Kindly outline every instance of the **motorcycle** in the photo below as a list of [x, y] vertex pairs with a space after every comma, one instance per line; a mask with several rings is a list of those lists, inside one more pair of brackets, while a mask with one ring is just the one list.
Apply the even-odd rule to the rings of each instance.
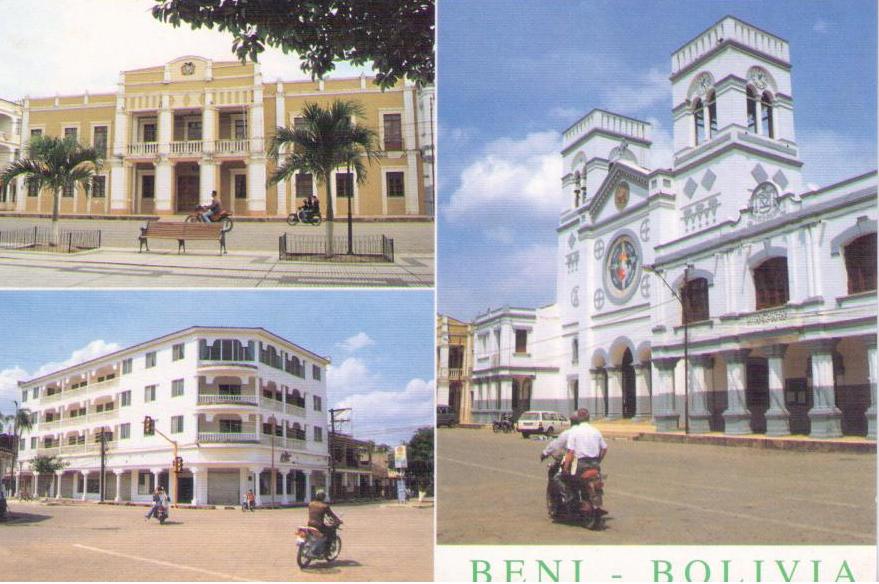
[[255, 505], [249, 501], [245, 498], [242, 502], [241, 508], [242, 512], [250, 511], [253, 512], [255, 511]]
[[169, 514], [168, 505], [160, 505], [156, 511], [155, 516], [159, 521], [162, 526], [168, 518]]
[[[227, 210], [221, 210], [219, 213], [210, 217], [210, 223], [222, 223], [222, 228], [225, 233], [231, 231], [234, 225], [231, 212]], [[203, 222], [202, 214], [208, 210], [210, 206], [202, 206], [200, 205], [183, 220], [188, 223]]]
[[300, 209], [289, 214], [287, 219], [287, 223], [292, 226], [293, 226], [299, 223], [310, 224], [316, 226], [320, 225], [321, 221], [321, 215], [319, 209], [301, 208]]
[[547, 508], [550, 519], [555, 522], [571, 522], [581, 524], [588, 529], [598, 531], [604, 529], [606, 511], [602, 509], [604, 482], [606, 477], [601, 474], [600, 468], [596, 467], [587, 468], [581, 475], [585, 485], [575, 483], [570, 475], [564, 476], [560, 457], [553, 457], [553, 462], [547, 466], [547, 475], [548, 479], [546, 493]]
[[341, 525], [337, 524], [330, 526], [330, 532], [326, 537], [330, 538], [325, 544], [322, 552], [315, 551], [321, 537], [321, 533], [318, 529], [309, 526], [299, 527], [297, 531], [297, 563], [300, 568], [305, 569], [315, 560], [323, 560], [329, 563], [337, 559], [340, 553], [342, 547], [342, 543], [338, 533]]
[[514, 426], [512, 418], [509, 414], [504, 414], [500, 420], [496, 420], [492, 422], [492, 428], [493, 432], [497, 433], [501, 432], [505, 433], [509, 433], [514, 431]]
[[0, 521], [6, 521], [7, 517], [8, 506], [6, 498], [1, 486], [0, 488]]

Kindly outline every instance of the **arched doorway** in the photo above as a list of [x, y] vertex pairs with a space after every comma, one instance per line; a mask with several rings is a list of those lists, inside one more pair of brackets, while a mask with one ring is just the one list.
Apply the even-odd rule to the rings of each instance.
[[518, 419], [520, 414], [531, 409], [531, 379], [527, 378], [513, 378], [512, 406], [512, 411], [514, 419]]
[[461, 416], [461, 408], [462, 390], [460, 382], [452, 382], [449, 387], [449, 393], [448, 404], [452, 411]]
[[579, 379], [574, 379], [569, 381], [570, 409], [571, 413], [576, 412], [579, 406]]
[[631, 418], [635, 416], [636, 410], [636, 389], [635, 372], [633, 366], [633, 357], [630, 349], [626, 348], [623, 354], [621, 366], [622, 397], [623, 401], [622, 408], [622, 412], [623, 418]]

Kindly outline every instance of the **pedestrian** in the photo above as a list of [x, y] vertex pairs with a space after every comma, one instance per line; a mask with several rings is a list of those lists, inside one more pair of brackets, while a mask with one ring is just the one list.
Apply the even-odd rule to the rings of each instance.
[[156, 514], [161, 503], [161, 499], [160, 494], [161, 490], [160, 488], [156, 488], [153, 493], [152, 500], [152, 505], [148, 512], [145, 516], [145, 522], [152, 518]]

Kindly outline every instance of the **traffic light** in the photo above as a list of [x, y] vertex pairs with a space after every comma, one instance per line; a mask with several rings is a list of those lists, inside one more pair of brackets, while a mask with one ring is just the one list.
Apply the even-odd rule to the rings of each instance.
[[173, 468], [175, 472], [179, 473], [183, 471], [183, 461], [182, 457], [178, 457], [180, 456], [174, 458], [173, 464]]
[[155, 421], [149, 416], [144, 417], [144, 435], [153, 435], [155, 431]]

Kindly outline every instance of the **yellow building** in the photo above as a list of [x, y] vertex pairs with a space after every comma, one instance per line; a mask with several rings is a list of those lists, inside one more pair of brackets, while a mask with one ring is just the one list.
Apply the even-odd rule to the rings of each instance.
[[[355, 121], [377, 130], [382, 157], [369, 167], [368, 182], [359, 185], [340, 168], [331, 185], [335, 214], [347, 214], [347, 197], [352, 195], [352, 212], [355, 217], [389, 218], [425, 216], [432, 212], [432, 145], [424, 142], [433, 134], [422, 130], [431, 118], [420, 119], [432, 94], [405, 82], [383, 92], [369, 77], [313, 81], [263, 83], [259, 64], [215, 61], [187, 55], [160, 66], [121, 72], [116, 93], [27, 98], [22, 103], [21, 136], [23, 144], [34, 135], [75, 136], [82, 143], [106, 151], [106, 163], [89, 192], [79, 187], [66, 190], [61, 201], [61, 214], [122, 215], [167, 215], [190, 212], [196, 205], [208, 203], [212, 189], [220, 193], [224, 206], [238, 216], [282, 217], [300, 205], [303, 198], [314, 192], [324, 206], [325, 186], [307, 173], [269, 187], [267, 181], [275, 166], [267, 151], [278, 125], [293, 126], [306, 102], [326, 106], [336, 99], [358, 101], [365, 109], [365, 119]], [[28, 190], [20, 180], [13, 210], [22, 213], [50, 213], [53, 194]]]
[[472, 361], [473, 349], [472, 343], [473, 335], [473, 325], [445, 315], [437, 315], [437, 338], [436, 342], [438, 363], [437, 388], [437, 405], [446, 405], [456, 412], [460, 423], [470, 423], [473, 397], [471, 390]]

